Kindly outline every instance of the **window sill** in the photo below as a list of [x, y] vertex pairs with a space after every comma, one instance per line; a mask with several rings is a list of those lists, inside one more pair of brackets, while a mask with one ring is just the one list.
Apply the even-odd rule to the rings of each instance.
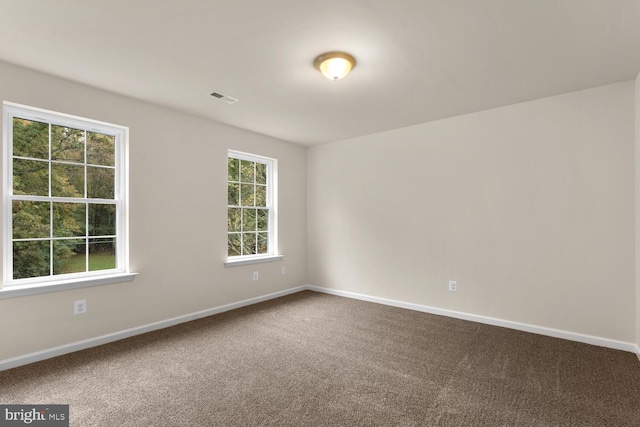
[[105, 276], [87, 277], [78, 279], [64, 280], [49, 282], [24, 285], [10, 286], [6, 286], [0, 289], [0, 299], [10, 298], [65, 290], [89, 287], [115, 283], [132, 281], [138, 273], [121, 273]]
[[224, 264], [225, 268], [253, 264], [271, 262], [281, 261], [285, 257], [282, 255], [274, 255], [272, 256], [265, 256], [250, 258], [245, 258], [234, 260], [227, 260]]

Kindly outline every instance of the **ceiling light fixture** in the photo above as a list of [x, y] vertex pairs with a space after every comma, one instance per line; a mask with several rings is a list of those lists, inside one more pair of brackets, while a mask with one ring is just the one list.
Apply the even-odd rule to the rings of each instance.
[[331, 80], [337, 80], [346, 76], [355, 65], [356, 62], [353, 56], [344, 52], [329, 52], [319, 55], [314, 61], [314, 67], [320, 71], [324, 76]]

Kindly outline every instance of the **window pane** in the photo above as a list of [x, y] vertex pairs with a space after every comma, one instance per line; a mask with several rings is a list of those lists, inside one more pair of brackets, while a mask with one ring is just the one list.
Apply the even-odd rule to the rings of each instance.
[[115, 169], [93, 167], [87, 166], [87, 197], [91, 198], [114, 199], [115, 179]]
[[86, 205], [83, 203], [57, 203], [53, 202], [53, 233], [54, 237], [67, 237], [82, 236], [86, 235]]
[[252, 255], [256, 254], [256, 233], [242, 233], [243, 247], [243, 255]]
[[239, 159], [232, 158], [228, 158], [228, 181], [233, 181], [238, 182], [239, 180], [239, 169], [240, 171], [239, 163]]
[[239, 184], [231, 184], [231, 182], [228, 186], [228, 205], [232, 206], [236, 206], [239, 205]]
[[242, 209], [242, 231], [256, 231], [256, 209]]
[[84, 162], [84, 154], [85, 138], [84, 131], [77, 129], [70, 128], [62, 126], [52, 125], [51, 128], [51, 159], [76, 162]]
[[83, 239], [73, 239], [71, 240], [56, 240], [53, 242], [54, 254], [53, 266], [54, 270], [54, 275], [82, 272], [86, 272], [86, 241]]
[[115, 238], [109, 238], [107, 239], [89, 239], [89, 271], [94, 271], [112, 269], [116, 268]]
[[87, 163], [91, 164], [107, 166], [115, 166], [115, 136], [107, 135], [91, 132], [87, 132]]
[[111, 236], [116, 234], [116, 206], [112, 204], [89, 204], [89, 236]]
[[18, 118], [13, 118], [13, 155], [17, 156], [44, 159], [48, 159], [49, 154], [49, 124]]
[[255, 163], [250, 161], [242, 160], [241, 163], [241, 182], [248, 183], [254, 183], [254, 171]]
[[50, 237], [50, 202], [13, 201], [12, 205], [13, 239], [41, 238], [46, 238]]
[[263, 163], [256, 163], [256, 183], [261, 184], [267, 184], [267, 165]]
[[268, 225], [269, 227], [268, 219], [268, 215], [269, 211], [266, 209], [258, 209], [257, 212], [257, 230], [262, 231], [268, 231]]
[[[80, 275], [86, 272], [103, 270], [108, 275], [116, 268], [126, 269], [128, 264], [126, 242], [117, 234], [123, 219], [116, 217], [122, 203], [127, 201], [124, 191], [127, 187], [127, 170], [116, 169], [121, 159], [126, 166], [126, 152], [123, 148], [126, 129], [116, 126], [25, 107], [5, 105], [4, 110], [10, 121], [6, 123], [7, 129], [9, 157], [3, 159], [4, 169], [7, 173], [5, 214], [9, 228], [4, 240], [10, 253], [6, 254], [11, 280], [21, 281], [27, 278], [38, 278], [38, 284], [56, 283], [58, 275], [72, 273]], [[8, 281], [7, 286], [21, 285]], [[237, 172], [239, 177], [240, 164], [238, 160]]]
[[241, 208], [228, 208], [228, 231], [231, 232], [241, 231]]
[[255, 186], [250, 184], [241, 184], [241, 206], [254, 206]]
[[37, 241], [13, 242], [13, 279], [18, 279], [34, 277], [50, 276], [50, 242], [48, 241]]
[[51, 189], [52, 196], [65, 197], [84, 197], [84, 166], [58, 163], [51, 163], [51, 172], [52, 176]]
[[[273, 253], [274, 249], [269, 240], [275, 241], [276, 235], [269, 234], [273, 225], [270, 216], [273, 208], [267, 198], [272, 189], [267, 186], [272, 184], [272, 160], [244, 153], [239, 153], [229, 150], [228, 155], [228, 231], [228, 257], [260, 255]], [[241, 159], [233, 158], [238, 155]]]
[[228, 256], [241, 256], [241, 234], [237, 233], [233, 233], [228, 235]]
[[266, 186], [258, 185], [256, 185], [255, 190], [256, 188], [255, 199], [255, 205], [258, 206], [263, 206], [261, 207], [267, 206], [267, 191]]
[[31, 160], [13, 159], [13, 194], [20, 195], [29, 195], [48, 196], [48, 190], [49, 186], [48, 177], [49, 172], [48, 167], [48, 162]]
[[268, 233], [258, 233], [257, 249], [257, 253], [260, 254], [264, 254], [268, 253]]

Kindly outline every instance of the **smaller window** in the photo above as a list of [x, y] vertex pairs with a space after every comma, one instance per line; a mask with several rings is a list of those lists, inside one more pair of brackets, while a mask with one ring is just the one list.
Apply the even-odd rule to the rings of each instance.
[[238, 261], [248, 259], [257, 259], [276, 255], [277, 249], [275, 184], [277, 160], [235, 151], [228, 151], [228, 261]]

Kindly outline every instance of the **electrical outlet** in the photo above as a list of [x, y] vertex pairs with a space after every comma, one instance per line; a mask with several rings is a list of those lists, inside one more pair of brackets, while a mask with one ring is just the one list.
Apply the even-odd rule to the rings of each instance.
[[457, 290], [457, 282], [452, 280], [450, 280], [448, 286], [449, 291], [454, 292], [458, 291]]
[[253, 274], [253, 280], [255, 281], [259, 280], [259, 275], [258, 271], [254, 271]]
[[285, 276], [284, 275], [286, 274], [286, 270], [285, 266], [282, 266], [281, 269], [281, 275]]
[[74, 301], [74, 315], [77, 315], [86, 313], [87, 309], [87, 305], [86, 300], [76, 300], [78, 301]]

